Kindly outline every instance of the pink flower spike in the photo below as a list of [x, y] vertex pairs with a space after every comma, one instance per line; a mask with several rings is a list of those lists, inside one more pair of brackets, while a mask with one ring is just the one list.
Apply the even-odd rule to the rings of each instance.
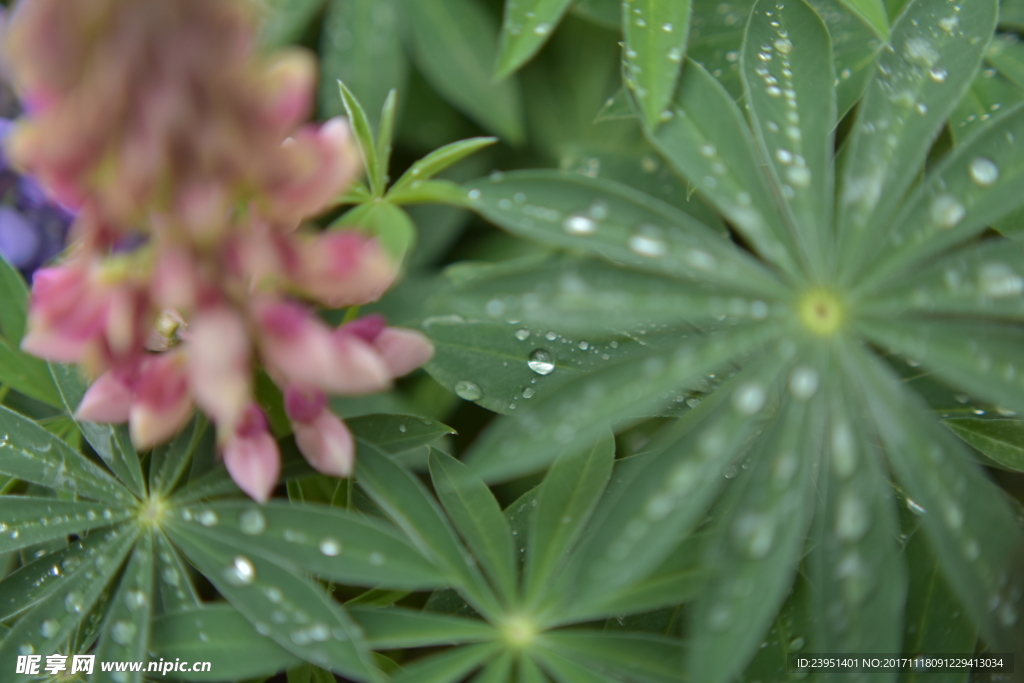
[[34, 275], [28, 322], [28, 332], [21, 342], [21, 347], [24, 351], [48, 360], [67, 363], [79, 362], [93, 343], [103, 334], [107, 316], [109, 297], [92, 284], [83, 265], [75, 264], [37, 270]]
[[392, 377], [400, 377], [423, 365], [431, 359], [434, 353], [434, 347], [427, 337], [419, 332], [407, 329], [388, 327], [374, 340], [373, 344], [391, 373]]
[[96, 379], [86, 392], [74, 415], [75, 420], [101, 423], [116, 424], [128, 422], [132, 396], [132, 392], [129, 386], [116, 374], [112, 371], [108, 371]]
[[215, 307], [201, 312], [192, 320], [188, 330], [188, 372], [193, 395], [198, 405], [224, 430], [232, 431], [245, 410], [252, 400], [252, 375], [250, 342], [245, 322], [237, 312], [227, 307]]
[[265, 503], [273, 491], [280, 473], [280, 455], [276, 442], [267, 430], [266, 420], [259, 408], [251, 404], [245, 411], [238, 423], [237, 427], [224, 445], [223, 456], [226, 468], [234, 481], [247, 495], [261, 503]]
[[368, 239], [357, 231], [327, 232], [317, 238], [303, 243], [301, 251], [301, 265], [296, 284], [316, 300], [332, 308], [365, 304], [378, 300], [393, 283], [399, 272], [398, 263], [386, 254], [376, 239]]
[[146, 358], [136, 386], [129, 414], [129, 426], [133, 444], [140, 450], [146, 450], [170, 438], [180, 430], [188, 420], [193, 407], [186, 370], [186, 358], [182, 352], [168, 352]]
[[291, 419], [296, 422], [308, 423], [313, 421], [325, 409], [327, 402], [326, 396], [317, 388], [304, 388], [291, 384], [284, 390], [284, 400], [286, 412]]
[[348, 477], [352, 473], [354, 458], [354, 440], [349, 430], [341, 420], [327, 409], [323, 409], [315, 419], [308, 423], [293, 422], [294, 435], [299, 449], [313, 468], [324, 474], [339, 477]]

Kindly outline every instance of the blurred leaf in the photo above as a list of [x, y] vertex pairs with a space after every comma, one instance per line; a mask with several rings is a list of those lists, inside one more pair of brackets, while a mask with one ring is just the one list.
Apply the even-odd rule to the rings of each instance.
[[446, 180], [425, 180], [423, 181], [414, 181], [403, 187], [391, 191], [387, 196], [389, 202], [399, 205], [433, 203], [445, 204], [457, 207], [468, 207], [469, 203], [464, 189], [456, 183]]
[[492, 82], [491, 69], [498, 52], [496, 41], [497, 23], [482, 5], [472, 0], [420, 0], [409, 5], [415, 59], [418, 67], [441, 95], [485, 128], [514, 144], [519, 144], [524, 136], [519, 90], [515, 80], [508, 79], [498, 83]]
[[449, 649], [429, 657], [415, 660], [391, 678], [394, 683], [459, 683], [473, 671], [484, 663], [498, 655], [504, 646], [496, 642], [487, 642]]
[[438, 149], [417, 161], [397, 180], [391, 188], [391, 192], [395, 192], [417, 181], [427, 180], [467, 157], [486, 147], [493, 145], [498, 139], [491, 137], [477, 137], [452, 143]]
[[108, 507], [109, 504], [80, 501], [64, 501], [46, 497], [42, 498], [25, 496], [4, 496], [4, 534], [0, 538], [0, 552], [8, 552], [57, 539], [61, 539], [72, 533], [79, 533], [124, 521], [133, 515], [133, 510], [123, 506]]
[[578, 664], [604, 672], [618, 680], [625, 679], [656, 683], [662, 682], [673, 683], [678, 681], [683, 670], [681, 641], [650, 634], [585, 630], [562, 629], [544, 634], [538, 644]]
[[372, 170], [376, 180], [376, 187], [380, 188], [380, 193], [384, 192], [388, 182], [388, 173], [393, 145], [396, 111], [397, 91], [393, 88], [388, 94], [382, 107], [376, 144], [376, 164]]
[[673, 115], [668, 107], [675, 90], [685, 52], [691, 13], [690, 0], [630, 0], [622, 2], [622, 24], [625, 41], [623, 47], [625, 57], [623, 69], [624, 81], [639, 102], [646, 125], [652, 130]]
[[956, 144], [960, 144], [969, 138], [984, 122], [989, 120], [999, 109], [1011, 107], [1024, 99], [1024, 89], [1007, 79], [1002, 73], [990, 68], [984, 70], [975, 77], [970, 86], [950, 116], [949, 130]]
[[211, 662], [210, 673], [191, 673], [183, 680], [198, 681], [221, 681], [230, 679], [239, 680], [274, 674], [302, 661], [297, 657], [281, 647], [271, 639], [259, 634], [240, 612], [226, 603], [216, 603], [204, 607], [176, 612], [157, 617], [152, 624], [151, 646], [154, 651], [153, 657], [171, 661], [177, 660]]
[[453, 645], [492, 640], [498, 636], [496, 629], [486, 622], [404, 608], [360, 608], [350, 608], [350, 613], [364, 630], [369, 644], [376, 649], [414, 648], [433, 645]]
[[73, 450], [65, 443], [31, 420], [0, 405], [0, 473], [60, 491], [65, 491], [89, 498], [123, 506], [133, 501], [131, 493], [101, 468]]
[[509, 526], [494, 496], [485, 484], [460, 461], [436, 449], [431, 449], [429, 461], [430, 472], [434, 488], [452, 523], [466, 542], [470, 551], [489, 577], [503, 603], [509, 606], [514, 602], [517, 589], [516, 563]]
[[870, 26], [877, 36], [885, 41], [889, 41], [889, 24], [887, 10], [882, 0], [839, 0], [849, 9], [869, 26]]
[[[737, 681], [744, 683], [755, 683], [759, 681], [771, 681], [775, 683], [797, 683], [804, 680], [829, 681], [828, 673], [808, 680], [807, 671], [788, 673], [788, 654], [814, 648], [817, 623], [809, 614], [807, 602], [814, 589], [802, 576], [798, 576], [796, 584], [783, 605], [752, 660]], [[843, 678], [852, 679], [853, 674], [843, 674]], [[886, 675], [879, 671], [880, 676]]]
[[188, 567], [180, 553], [161, 531], [154, 534], [154, 547], [156, 558], [155, 573], [157, 577], [156, 586], [159, 599], [157, 614], [163, 614], [199, 608], [202, 604], [190, 577]]
[[279, 48], [287, 44], [299, 41], [302, 37], [307, 28], [321, 8], [324, 0], [257, 0], [263, 12], [262, 22], [262, 42], [265, 49]]
[[173, 490], [178, 481], [190, 463], [193, 453], [199, 448], [215, 448], [213, 441], [215, 437], [214, 430], [209, 429], [209, 423], [203, 415], [198, 412], [171, 441], [154, 448], [150, 455], [149, 476], [149, 486], [151, 495], [163, 494]]
[[494, 79], [501, 80], [515, 72], [539, 50], [557, 26], [572, 0], [511, 0], [506, 2]]
[[382, 184], [382, 178], [379, 176], [376, 145], [372, 128], [364, 108], [343, 82], [338, 81], [337, 85], [340, 91], [342, 102], [362, 156], [364, 167], [372, 196], [382, 196], [385, 189]]
[[471, 683], [510, 683], [511, 679], [515, 657], [515, 653], [509, 649], [497, 655], [471, 679]]
[[[48, 405], [59, 408], [63, 405], [45, 361], [20, 351], [0, 337], [0, 383]], [[6, 303], [1, 308], [6, 307]]]
[[436, 421], [416, 416], [381, 414], [373, 414], [346, 419], [346, 424], [357, 440], [364, 441], [385, 452], [394, 455], [400, 454], [432, 444], [447, 435], [456, 433], [453, 429]]
[[985, 420], [969, 418], [944, 420], [944, 424], [968, 444], [1003, 467], [1020, 472], [1024, 472], [1024, 420]]
[[21, 274], [0, 254], [0, 300], [3, 304], [0, 308], [0, 334], [12, 348], [17, 348], [24, 336], [29, 299], [29, 291]]
[[408, 67], [407, 60], [401, 44], [399, 27], [400, 15], [399, 8], [393, 0], [327, 0], [327, 6], [320, 38], [320, 77], [318, 99], [323, 118], [344, 115], [345, 109], [338, 95], [337, 81], [342, 81], [369, 112], [381, 111], [388, 92], [396, 88], [404, 98]]
[[[105, 624], [96, 651], [98, 661], [146, 661], [150, 647], [150, 636], [154, 594], [154, 552], [152, 530], [141, 534], [124, 572], [121, 576], [109, 608], [106, 612]], [[118, 680], [116, 673], [106, 676], [100, 671], [92, 677], [97, 683], [106, 679], [120, 683], [136, 683], [144, 680], [142, 671], [129, 673], [127, 680]]]

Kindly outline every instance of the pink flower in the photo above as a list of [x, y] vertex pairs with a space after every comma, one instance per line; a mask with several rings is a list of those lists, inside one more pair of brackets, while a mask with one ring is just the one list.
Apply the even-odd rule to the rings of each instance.
[[120, 372], [111, 370], [106, 372], [96, 379], [86, 392], [74, 415], [76, 420], [112, 424], [123, 423], [129, 420], [133, 390], [131, 382]]
[[237, 485], [249, 496], [262, 503], [268, 500], [276, 484], [280, 471], [280, 455], [276, 442], [268, 431], [266, 418], [256, 404], [247, 407], [237, 425], [227, 438], [224, 444], [222, 453], [226, 468]]
[[183, 352], [177, 350], [147, 357], [143, 363], [130, 406], [129, 424], [132, 443], [140, 450], [146, 450], [170, 438], [184, 426], [192, 412], [193, 403], [190, 395], [188, 377], [186, 373], [186, 359]]
[[28, 331], [21, 344], [23, 350], [51, 361], [72, 363], [81, 361], [89, 348], [102, 336], [106, 327], [110, 302], [109, 294], [93, 283], [86, 267], [82, 263], [37, 270], [33, 279], [33, 288], [30, 305]]
[[222, 428], [232, 430], [252, 401], [251, 343], [244, 319], [239, 313], [225, 306], [219, 306], [201, 312], [190, 322], [186, 337], [188, 350], [188, 371], [192, 392], [197, 404]]
[[371, 239], [356, 231], [332, 231], [312, 237], [301, 237], [299, 243], [299, 267], [294, 272], [294, 279], [297, 287], [320, 303], [332, 308], [366, 304], [377, 300], [393, 283], [398, 273], [398, 265], [385, 253], [376, 239]]
[[308, 462], [318, 471], [331, 476], [346, 477], [351, 475], [354, 459], [354, 443], [352, 435], [344, 423], [327, 408], [325, 394], [315, 389], [302, 389], [291, 384], [285, 391], [285, 407], [291, 421], [297, 445]]

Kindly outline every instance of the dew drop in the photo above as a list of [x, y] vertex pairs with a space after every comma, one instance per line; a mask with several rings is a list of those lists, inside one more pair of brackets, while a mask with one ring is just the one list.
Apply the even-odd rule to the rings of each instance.
[[802, 166], [794, 166], [787, 169], [786, 174], [787, 180], [793, 185], [802, 189], [809, 187], [811, 183], [812, 177], [810, 170]]
[[741, 415], [752, 415], [757, 413], [764, 405], [766, 396], [765, 390], [759, 383], [753, 382], [749, 382], [740, 386], [732, 395], [732, 405]]
[[940, 56], [929, 41], [919, 36], [915, 36], [908, 39], [905, 44], [903, 55], [906, 60], [911, 63], [921, 67], [928, 68], [934, 67]]
[[524, 399], [528, 399], [534, 396], [536, 392], [534, 388], [530, 387], [525, 387], [522, 391], [522, 396]]
[[734, 532], [736, 539], [740, 544], [743, 551], [752, 559], [759, 559], [765, 557], [771, 550], [775, 533], [775, 523], [774, 518], [762, 514], [750, 513], [739, 518], [734, 525]]
[[111, 632], [111, 636], [116, 643], [123, 646], [126, 646], [132, 643], [137, 631], [135, 624], [128, 621], [120, 620], [114, 623]]
[[239, 528], [244, 534], [253, 536], [258, 535], [264, 532], [266, 528], [266, 520], [262, 512], [256, 508], [250, 508], [240, 513], [239, 518]]
[[483, 398], [483, 393], [480, 387], [473, 382], [466, 380], [459, 380], [454, 386], [455, 393], [461, 398], [468, 401], [475, 401]]
[[215, 511], [206, 509], [208, 510], [203, 510], [196, 514], [196, 518], [202, 526], [209, 527], [215, 526], [218, 523], [219, 519]]
[[521, 341], [525, 341], [531, 336], [531, 332], [526, 328], [517, 330], [514, 334], [515, 338]]
[[956, 198], [949, 195], [941, 195], [932, 200], [930, 208], [931, 219], [941, 228], [948, 229], [952, 228], [959, 224], [964, 217], [966, 212], [965, 207]]
[[969, 173], [972, 180], [981, 187], [988, 187], [995, 183], [999, 177], [999, 170], [997, 165], [990, 159], [982, 157], [976, 157], [970, 162], [969, 169]]
[[842, 496], [838, 505], [837, 518], [835, 524], [835, 533], [840, 540], [852, 543], [859, 541], [866, 533], [870, 525], [870, 518], [867, 510], [861, 499], [855, 495], [849, 493]]
[[673, 24], [671, 23], [664, 23], [661, 28], [664, 32], [668, 33], [672, 33], [674, 29]]
[[125, 596], [125, 602], [130, 612], [136, 612], [145, 606], [148, 600], [146, 594], [140, 590], [129, 590]]
[[544, 349], [537, 349], [530, 353], [528, 361], [528, 366], [531, 370], [540, 375], [550, 375], [555, 369], [555, 364], [550, 353]]
[[60, 630], [60, 623], [55, 619], [48, 619], [43, 621], [40, 628], [40, 634], [47, 639], [53, 638]]
[[980, 290], [987, 296], [996, 298], [1020, 295], [1024, 290], [1024, 279], [1006, 263], [993, 262], [982, 265], [978, 274], [978, 282]]
[[369, 563], [374, 566], [382, 566], [385, 562], [385, 557], [382, 553], [378, 552], [371, 552], [368, 558]]
[[546, 22], [540, 22], [533, 30], [533, 34], [540, 36], [544, 36], [548, 34], [551, 30], [551, 24]]
[[340, 542], [333, 538], [325, 538], [320, 542], [319, 547], [321, 553], [326, 556], [331, 557], [338, 556], [342, 550], [342, 546]]
[[804, 647], [806, 640], [802, 637], [796, 637], [790, 641], [789, 646], [790, 651], [797, 651]]
[[793, 48], [793, 43], [786, 38], [780, 38], [775, 40], [773, 44], [775, 49], [780, 53], [784, 55], [790, 54]]
[[932, 81], [939, 84], [944, 83], [948, 75], [947, 70], [940, 68], [933, 68], [929, 70], [929, 75]]
[[667, 252], [668, 248], [663, 236], [663, 231], [656, 226], [649, 224], [643, 224], [629, 237], [628, 244], [631, 251], [641, 256], [652, 258], [658, 258], [664, 256]]
[[67, 612], [71, 614], [80, 614], [84, 608], [85, 604], [84, 598], [80, 592], [72, 591], [65, 596], [64, 602], [64, 606]]
[[223, 574], [224, 579], [232, 586], [240, 586], [251, 585], [254, 581], [256, 577], [256, 572], [252, 562], [243, 556], [236, 556], [230, 565], [224, 569]]
[[481, 191], [478, 189], [473, 189], [468, 192], [468, 198], [471, 200], [476, 201], [480, 199], [481, 195]]
[[570, 235], [589, 235], [594, 233], [597, 227], [595, 221], [585, 216], [579, 215], [570, 215], [563, 223], [563, 230]]
[[801, 366], [794, 370], [790, 378], [789, 385], [790, 392], [797, 400], [808, 400], [816, 393], [819, 383], [819, 375], [817, 371], [812, 368]]
[[926, 514], [926, 509], [915, 501], [908, 497], [906, 500], [906, 505], [909, 510], [915, 514], [919, 516]]
[[667, 56], [670, 62], [681, 62], [683, 56], [683, 52], [681, 48], [677, 47], [673, 47], [668, 51]]

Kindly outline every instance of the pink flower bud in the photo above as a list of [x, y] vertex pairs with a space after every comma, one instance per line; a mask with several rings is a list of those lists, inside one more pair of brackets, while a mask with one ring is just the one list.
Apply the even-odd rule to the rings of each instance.
[[143, 364], [135, 389], [129, 415], [129, 426], [133, 444], [140, 450], [146, 450], [170, 438], [182, 428], [192, 412], [193, 405], [189, 392], [189, 385], [186, 369], [186, 358], [182, 352], [173, 351], [147, 357]]
[[376, 239], [369, 239], [357, 231], [331, 231], [300, 243], [300, 259], [296, 275], [296, 285], [311, 297], [331, 308], [366, 304], [377, 300], [393, 283], [398, 273], [398, 264], [385, 253]]
[[76, 420], [101, 423], [118, 424], [128, 422], [132, 396], [132, 391], [122, 374], [115, 371], [108, 371], [97, 378], [86, 392], [74, 415]]
[[313, 94], [316, 69], [315, 58], [307, 51], [293, 48], [280, 51], [274, 58], [266, 73], [266, 97], [263, 114], [270, 131], [274, 131], [280, 136], [284, 136], [308, 116]]
[[223, 456], [226, 467], [234, 482], [248, 495], [262, 504], [268, 500], [276, 484], [280, 471], [280, 455], [276, 442], [267, 430], [266, 418], [256, 405], [251, 404], [245, 410], [223, 447]]
[[261, 355], [269, 369], [291, 382], [319, 388], [330, 393], [353, 394], [369, 393], [389, 388], [390, 378], [386, 366], [371, 346], [357, 337], [345, 334], [336, 336], [330, 328], [302, 307], [292, 303], [264, 302], [256, 307], [256, 316], [261, 333]]
[[291, 384], [285, 389], [284, 396], [285, 408], [288, 415], [293, 421], [305, 423], [313, 421], [326, 408], [327, 400], [323, 392], [315, 388], [306, 388]]
[[237, 312], [226, 307], [216, 307], [200, 312], [191, 322], [188, 329], [188, 371], [193, 394], [198, 405], [224, 429], [231, 430], [252, 400], [252, 375], [250, 342], [245, 322]]
[[27, 352], [48, 360], [67, 363], [79, 362], [89, 348], [103, 333], [106, 322], [109, 298], [91, 283], [85, 266], [70, 264], [51, 268], [41, 269], [35, 272], [28, 321], [28, 332], [22, 341], [21, 348]]
[[312, 420], [307, 422], [293, 421], [294, 436], [299, 450], [314, 469], [324, 474], [339, 477], [348, 477], [352, 473], [354, 457], [354, 442], [350, 431], [338, 417], [325, 408]]
[[338, 332], [342, 334], [352, 334], [372, 344], [387, 327], [386, 319], [383, 315], [377, 314], [371, 314], [354, 320], [340, 327]]
[[304, 126], [282, 144], [280, 152], [280, 164], [275, 167], [273, 176], [269, 181], [266, 192], [270, 202], [269, 213], [283, 223], [294, 226], [301, 218], [321, 212], [354, 179], [361, 169], [360, 157], [351, 136], [347, 121], [337, 116], [317, 128], [311, 125]]
[[423, 365], [430, 360], [434, 352], [434, 348], [429, 339], [419, 332], [407, 329], [388, 327], [381, 332], [373, 341], [374, 346], [387, 366], [392, 377], [400, 377]]
[[167, 244], [161, 246], [156, 255], [156, 262], [150, 286], [150, 292], [153, 302], [156, 307], [188, 312], [195, 308], [197, 300], [198, 278], [196, 262], [187, 249], [175, 245]]

